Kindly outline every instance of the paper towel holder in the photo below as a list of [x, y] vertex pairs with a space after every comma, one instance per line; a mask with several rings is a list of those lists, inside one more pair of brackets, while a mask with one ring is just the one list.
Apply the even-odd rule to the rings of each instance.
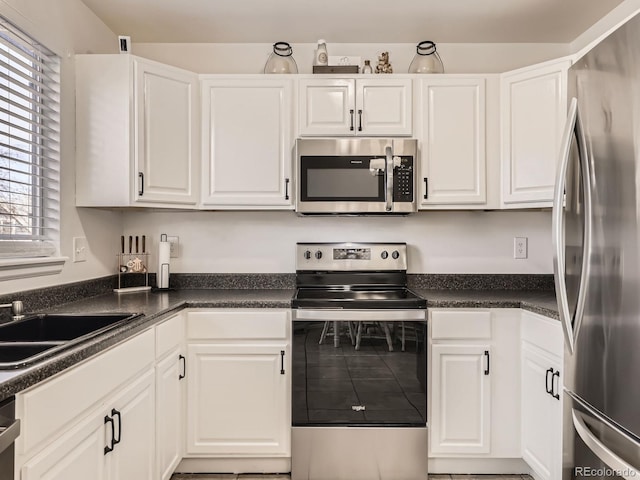
[[174, 289], [169, 287], [170, 267], [170, 247], [167, 234], [160, 234], [160, 243], [158, 249], [158, 270], [156, 276], [156, 281], [157, 285], [152, 291], [169, 291]]

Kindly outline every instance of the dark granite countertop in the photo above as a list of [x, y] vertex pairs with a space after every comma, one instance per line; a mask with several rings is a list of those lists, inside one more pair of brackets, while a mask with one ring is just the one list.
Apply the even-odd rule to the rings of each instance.
[[555, 293], [550, 291], [540, 290], [529, 291], [509, 290], [436, 290], [414, 289], [416, 293], [427, 300], [427, 308], [520, 308], [552, 318], [559, 319]]
[[[143, 314], [124, 325], [120, 326], [66, 351], [62, 352], [31, 367], [18, 370], [0, 371], [0, 399], [4, 399], [88, 358], [151, 326], [162, 318], [183, 308], [290, 308], [295, 289], [259, 289], [253, 290], [196, 289], [165, 292], [146, 292], [119, 294], [111, 293], [96, 296], [50, 308], [46, 312], [57, 313], [135, 312]], [[416, 293], [427, 299], [427, 308], [522, 308], [553, 318], [559, 318], [553, 292], [545, 291], [491, 290], [437, 290], [415, 289]]]

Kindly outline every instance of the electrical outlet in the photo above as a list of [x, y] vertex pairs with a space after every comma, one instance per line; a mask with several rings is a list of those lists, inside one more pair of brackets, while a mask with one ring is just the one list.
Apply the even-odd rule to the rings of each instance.
[[167, 236], [167, 240], [169, 241], [170, 245], [170, 258], [178, 258], [179, 256], [179, 237], [177, 236]]
[[514, 259], [528, 259], [528, 237], [514, 237]]
[[73, 237], [73, 262], [85, 262], [87, 259], [87, 244], [86, 237]]

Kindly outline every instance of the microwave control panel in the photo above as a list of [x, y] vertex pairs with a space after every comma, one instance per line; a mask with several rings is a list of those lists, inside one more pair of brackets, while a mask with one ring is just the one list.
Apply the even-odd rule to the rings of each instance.
[[394, 178], [393, 201], [396, 202], [413, 202], [414, 198], [414, 182], [413, 159], [412, 157], [401, 157], [401, 165], [394, 167]]

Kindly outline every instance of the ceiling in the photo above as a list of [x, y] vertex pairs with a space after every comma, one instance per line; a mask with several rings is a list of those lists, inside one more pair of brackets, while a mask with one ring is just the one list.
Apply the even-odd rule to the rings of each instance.
[[414, 43], [427, 39], [443, 43], [569, 43], [624, 0], [373, 0], [81, 0], [117, 34], [131, 36], [133, 42], [146, 43], [272, 43], [279, 40], [294, 43], [311, 43], [320, 38], [332, 43]]

